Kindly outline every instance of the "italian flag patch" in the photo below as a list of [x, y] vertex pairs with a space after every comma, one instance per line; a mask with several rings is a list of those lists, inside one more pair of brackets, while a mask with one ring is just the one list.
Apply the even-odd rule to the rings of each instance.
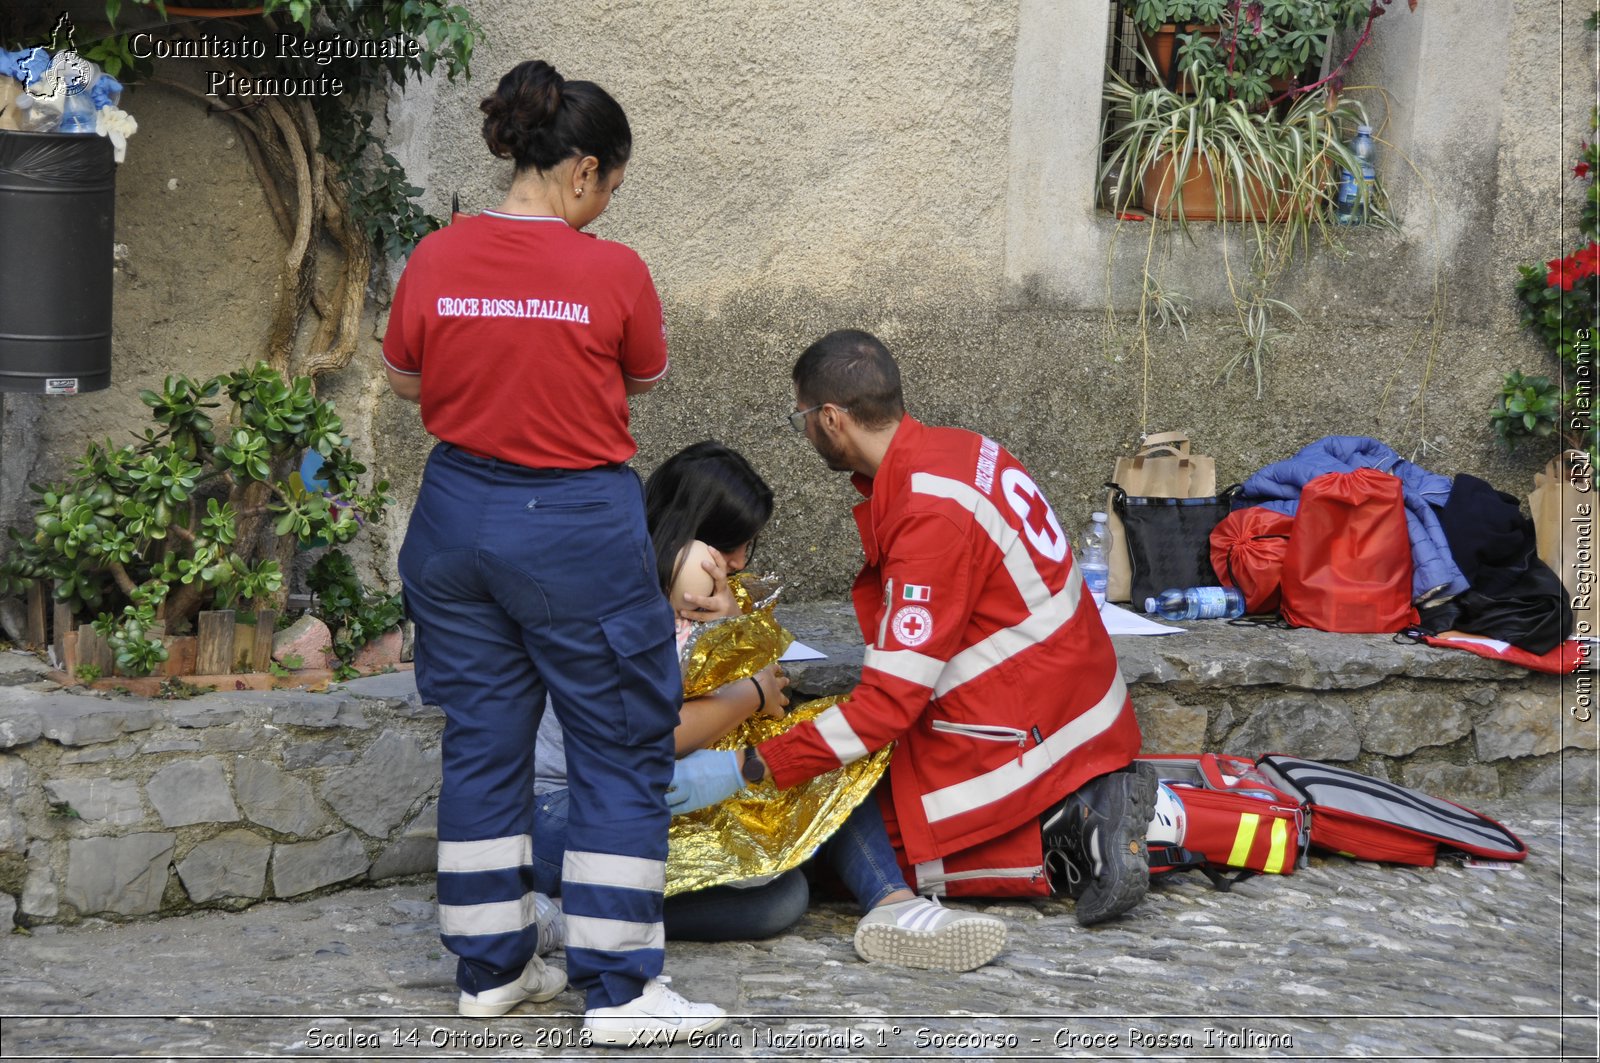
[[924, 585], [914, 585], [908, 584], [903, 587], [903, 599], [907, 601], [922, 602], [930, 601], [931, 596], [931, 587]]

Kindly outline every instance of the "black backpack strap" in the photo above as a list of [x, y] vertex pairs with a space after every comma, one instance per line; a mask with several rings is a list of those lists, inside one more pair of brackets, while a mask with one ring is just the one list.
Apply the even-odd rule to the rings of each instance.
[[1176, 845], [1158, 844], [1147, 846], [1148, 860], [1152, 868], [1160, 868], [1160, 874], [1176, 873], [1194, 870], [1203, 874], [1215, 890], [1222, 892], [1230, 892], [1233, 886], [1258, 873], [1251, 869], [1241, 869], [1232, 875], [1223, 874], [1202, 855]]

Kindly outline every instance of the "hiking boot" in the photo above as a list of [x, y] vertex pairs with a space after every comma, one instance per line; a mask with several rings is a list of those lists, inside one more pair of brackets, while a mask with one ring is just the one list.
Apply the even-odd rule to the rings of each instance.
[[666, 986], [670, 978], [662, 976], [648, 980], [639, 996], [625, 1004], [588, 1009], [583, 1026], [593, 1044], [612, 1046], [655, 1046], [672, 1044], [680, 1036], [714, 1031], [723, 1025], [727, 1016], [722, 1009], [712, 1004], [690, 1002]]
[[1135, 907], [1147, 892], [1149, 879], [1146, 838], [1155, 803], [1158, 776], [1151, 765], [1140, 764], [1093, 779], [1041, 817], [1045, 863], [1054, 894], [1075, 898], [1077, 921], [1085, 927], [1117, 916]]
[[534, 893], [537, 934], [537, 955], [541, 957], [564, 948], [564, 913], [559, 901], [540, 893]]
[[477, 1018], [497, 1017], [508, 1013], [525, 1001], [540, 1003], [553, 999], [567, 986], [567, 974], [559, 968], [548, 968], [537, 955], [529, 960], [519, 980], [474, 994], [462, 991], [457, 1008], [462, 1016]]
[[1003, 920], [983, 913], [944, 908], [936, 900], [921, 897], [873, 908], [859, 923], [854, 934], [854, 946], [862, 960], [908, 967], [952, 971], [968, 971], [982, 966], [994, 959], [1005, 946], [1007, 931]]

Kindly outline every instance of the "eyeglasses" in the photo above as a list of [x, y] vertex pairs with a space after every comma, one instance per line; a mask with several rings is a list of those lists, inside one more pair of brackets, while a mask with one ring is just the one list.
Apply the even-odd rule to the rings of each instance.
[[[805, 429], [805, 420], [808, 415], [830, 404], [826, 403], [820, 403], [809, 408], [792, 412], [787, 415], [787, 419], [794, 432], [803, 433]], [[836, 406], [834, 407], [842, 412], [849, 412], [847, 407]]]

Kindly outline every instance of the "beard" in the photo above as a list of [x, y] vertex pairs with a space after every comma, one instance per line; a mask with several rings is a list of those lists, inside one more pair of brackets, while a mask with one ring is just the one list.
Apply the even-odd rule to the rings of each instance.
[[850, 472], [854, 469], [846, 462], [843, 447], [829, 438], [819, 430], [811, 441], [814, 449], [825, 464], [832, 471]]

